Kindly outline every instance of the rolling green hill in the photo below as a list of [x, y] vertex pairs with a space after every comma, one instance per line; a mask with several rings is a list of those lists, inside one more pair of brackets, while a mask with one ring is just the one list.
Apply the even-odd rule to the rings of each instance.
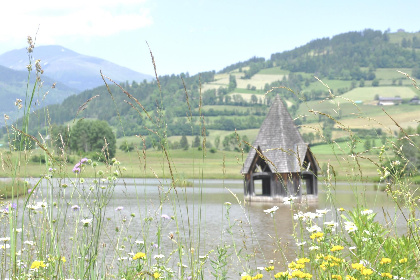
[[[95, 118], [107, 121], [113, 126], [118, 138], [141, 135], [149, 140], [158, 134], [167, 136], [172, 142], [176, 142], [183, 134], [192, 137], [206, 133], [210, 146], [223, 148], [222, 144], [215, 145], [216, 135], [222, 139], [236, 130], [239, 135], [247, 135], [252, 142], [274, 95], [279, 94], [287, 105], [291, 114], [301, 128], [302, 133], [308, 134], [312, 132], [319, 135], [308, 142], [315, 143], [323, 141], [323, 133], [327, 133], [329, 140], [342, 136], [340, 125], [327, 123], [333, 118], [349, 127], [354, 126], [360, 129], [370, 130], [377, 127], [386, 130], [383, 123], [373, 122], [359, 124], [361, 119], [372, 117], [386, 118], [382, 108], [376, 105], [375, 98], [380, 96], [389, 97], [400, 96], [403, 100], [401, 105], [385, 108], [406, 126], [417, 126], [414, 114], [420, 106], [410, 104], [410, 99], [420, 94], [412, 85], [412, 81], [397, 70], [413, 75], [420, 64], [420, 48], [415, 38], [420, 38], [420, 33], [391, 33], [369, 30], [359, 32], [350, 32], [329, 38], [317, 39], [293, 50], [271, 55], [270, 59], [254, 58], [228, 66], [218, 73], [211, 71], [192, 76], [185, 74], [158, 77], [160, 81], [127, 82], [116, 85], [109, 81], [109, 89], [104, 86], [98, 87], [68, 98], [61, 104], [48, 107], [48, 117], [58, 125], [71, 122], [74, 118]], [[46, 117], [46, 110], [39, 110], [33, 119], [32, 134], [36, 135], [40, 124]], [[316, 125], [317, 131], [308, 127]], [[390, 124], [393, 130], [398, 129]]]

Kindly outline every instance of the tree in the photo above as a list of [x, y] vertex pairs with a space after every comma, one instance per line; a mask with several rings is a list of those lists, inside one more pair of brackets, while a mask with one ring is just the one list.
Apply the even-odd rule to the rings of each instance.
[[232, 75], [231, 76], [230, 74], [229, 79], [228, 91], [231, 92], [237, 87], [236, 76]]
[[250, 150], [250, 146], [244, 142], [250, 143], [249, 142], [249, 140], [247, 136], [245, 135], [243, 136], [242, 137], [242, 144], [244, 152], [248, 153]]
[[420, 136], [416, 136], [416, 132], [420, 130], [420, 124], [417, 128], [417, 130], [409, 126], [404, 132], [399, 132], [398, 139], [395, 151], [396, 156], [402, 164], [403, 167], [407, 161], [406, 172], [410, 175], [418, 174], [418, 170], [420, 169]]
[[418, 66], [417, 66], [413, 68], [412, 72], [412, 76], [417, 79], [420, 79], [420, 67]]
[[311, 143], [315, 140], [315, 136], [313, 132], [309, 132], [311, 133], [303, 133], [302, 137], [305, 142], [311, 144], [313, 144]]
[[200, 147], [200, 140], [198, 136], [195, 136], [194, 140], [192, 144], [192, 148], [196, 148]]
[[129, 143], [126, 141], [125, 141], [120, 145], [119, 149], [125, 152], [129, 152], [134, 150], [134, 143]]
[[81, 120], [74, 125], [71, 130], [69, 145], [72, 151], [82, 154], [93, 152], [99, 153], [108, 159], [115, 157], [116, 151], [116, 139], [112, 129], [106, 121], [94, 120]]
[[216, 149], [218, 149], [220, 144], [220, 136], [217, 136], [214, 141], [214, 146], [215, 144]]
[[367, 137], [365, 140], [364, 145], [364, 149], [366, 150], [370, 150], [371, 148], [371, 144], [370, 137]]
[[189, 146], [187, 138], [185, 135], [182, 135], [180, 142], [180, 147], [185, 150], [188, 150]]
[[52, 144], [57, 153], [61, 153], [65, 151], [69, 148], [69, 144], [70, 130], [69, 128], [63, 125], [58, 126], [56, 125], [52, 125], [51, 134]]
[[257, 104], [258, 100], [257, 96], [254, 94], [252, 94], [251, 97], [251, 103], [253, 104]]

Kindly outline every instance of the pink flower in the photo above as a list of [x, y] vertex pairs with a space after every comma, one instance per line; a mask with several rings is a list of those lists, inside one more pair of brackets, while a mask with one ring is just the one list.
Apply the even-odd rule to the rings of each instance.
[[83, 164], [88, 162], [88, 159], [87, 158], [83, 158], [79, 161], [81, 162], [76, 163], [74, 167], [73, 168], [73, 172], [75, 173], [79, 173], [81, 172], [81, 168], [83, 165]]

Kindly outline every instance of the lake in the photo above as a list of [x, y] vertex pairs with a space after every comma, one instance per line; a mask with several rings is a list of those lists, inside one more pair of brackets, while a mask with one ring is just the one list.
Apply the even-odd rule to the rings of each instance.
[[[243, 180], [197, 180], [193, 182], [194, 187], [178, 187], [168, 192], [169, 188], [167, 182], [154, 179], [118, 179], [112, 198], [105, 208], [105, 230], [101, 240], [105, 263], [115, 269], [120, 261], [126, 261], [129, 252], [137, 253], [136, 241], [144, 242], [151, 255], [162, 254], [169, 258], [167, 263], [176, 271], [179, 260], [177, 249], [179, 244], [183, 244], [183, 250], [195, 250], [193, 255], [202, 257], [223, 244], [230, 245], [229, 251], [232, 253], [229, 264], [235, 277], [249, 266], [253, 268], [269, 265], [271, 259], [278, 266], [283, 266], [286, 258], [290, 262], [295, 256], [296, 242], [293, 238], [293, 216], [290, 205], [279, 203], [260, 202], [244, 203], [243, 198]], [[331, 199], [337, 208], [342, 207], [349, 210], [355, 207], [357, 201], [378, 214], [375, 219], [384, 224], [390, 220], [383, 217], [385, 212], [397, 221], [396, 225], [399, 235], [406, 232], [404, 219], [395, 208], [395, 204], [384, 192], [375, 190], [373, 184], [355, 185], [351, 186], [347, 183], [338, 183], [333, 191], [326, 191], [324, 186], [320, 183], [318, 200], [304, 201], [293, 203], [294, 214], [297, 210], [314, 212], [318, 209], [331, 209]], [[62, 199], [59, 207], [68, 207], [62, 213], [66, 218], [67, 228], [63, 235], [71, 237], [75, 228], [82, 218], [92, 218], [92, 214], [84, 207], [86, 195], [95, 193], [94, 189], [90, 190], [90, 183], [86, 182], [79, 186], [79, 192], [67, 181], [69, 187], [64, 190], [55, 187], [51, 190]], [[44, 179], [34, 197], [34, 201], [43, 201], [50, 189]], [[273, 218], [263, 211], [274, 206], [279, 207]], [[323, 218], [329, 222], [334, 219], [334, 213], [330, 212]], [[186, 255], [184, 263], [191, 263], [192, 259]], [[82, 207], [80, 211], [71, 210], [76, 205]], [[31, 185], [35, 184], [38, 179], [29, 179]], [[160, 239], [156, 233], [159, 227], [161, 231]], [[235, 251], [241, 255], [241, 260], [235, 256]], [[251, 259], [247, 264], [243, 259], [248, 257]], [[227, 207], [229, 207], [229, 221], [227, 217]], [[177, 217], [173, 219], [164, 219], [168, 217]], [[58, 184], [53, 179], [53, 186]], [[2, 232], [8, 230], [3, 227]], [[277, 240], [281, 240], [279, 247]]]

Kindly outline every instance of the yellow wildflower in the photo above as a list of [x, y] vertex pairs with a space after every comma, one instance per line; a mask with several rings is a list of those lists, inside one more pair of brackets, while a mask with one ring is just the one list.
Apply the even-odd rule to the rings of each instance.
[[273, 278], [277, 279], [285, 276], [289, 276], [289, 272], [287, 271], [283, 272], [279, 272], [273, 276], [275, 277]]
[[386, 277], [390, 279], [392, 279], [392, 275], [389, 273], [381, 273], [382, 278], [383, 277]]
[[361, 271], [366, 268], [361, 264], [359, 263], [355, 263], [351, 265], [353, 269], [357, 269], [357, 270]]
[[309, 260], [311, 259], [305, 258], [301, 258], [297, 260], [298, 265], [299, 264], [303, 264], [311, 261]]
[[271, 271], [274, 270], [274, 266], [267, 266], [269, 267], [265, 267], [266, 272], [267, 271]]
[[391, 259], [389, 258], [382, 258], [382, 260], [380, 262], [381, 266], [383, 264], [386, 264], [391, 263]]
[[342, 280], [342, 277], [339, 275], [332, 275], [332, 279], [335, 279]]
[[31, 266], [31, 269], [37, 269], [41, 267], [46, 267], [46, 266], [43, 261], [34, 261]]
[[331, 255], [326, 255], [328, 256], [324, 256], [324, 260], [331, 261], [335, 262], [340, 263], [344, 261], [344, 259], [341, 259]]
[[344, 249], [344, 247], [339, 245], [337, 245], [333, 246], [330, 250], [332, 252], [339, 251]]
[[301, 269], [305, 267], [305, 264], [303, 263], [295, 263], [294, 261], [288, 264], [288, 268], [292, 269], [293, 270], [297, 269]]
[[252, 277], [248, 275], [245, 275], [241, 277], [241, 280], [252, 280]]
[[349, 275], [347, 275], [346, 278], [346, 280], [357, 280], [357, 279]]
[[139, 252], [135, 254], [133, 258], [133, 260], [140, 259], [144, 259], [146, 258], [146, 254], [142, 252]]
[[399, 262], [400, 263], [406, 263], [408, 261], [407, 258], [402, 258], [404, 259], [400, 259]]
[[299, 270], [297, 270], [292, 272], [292, 275], [289, 275], [289, 279], [290, 277], [294, 278], [292, 277], [297, 277], [301, 279], [307, 278], [306, 279], [312, 278], [312, 275], [308, 273], [305, 273]]
[[61, 260], [64, 264], [66, 262], [66, 258], [63, 256], [61, 259]]
[[160, 273], [158, 272], [154, 272], [153, 275], [154, 278], [156, 279], [160, 277]]
[[361, 274], [364, 275], [369, 275], [373, 274], [373, 271], [370, 269], [364, 268], [366, 269], [361, 270]]
[[257, 279], [262, 279], [263, 278], [263, 274], [256, 274], [253, 278], [252, 276], [252, 280]]
[[322, 232], [317, 232], [313, 233], [310, 237], [313, 241], [316, 237], [317, 241], [323, 237], [324, 233]]

